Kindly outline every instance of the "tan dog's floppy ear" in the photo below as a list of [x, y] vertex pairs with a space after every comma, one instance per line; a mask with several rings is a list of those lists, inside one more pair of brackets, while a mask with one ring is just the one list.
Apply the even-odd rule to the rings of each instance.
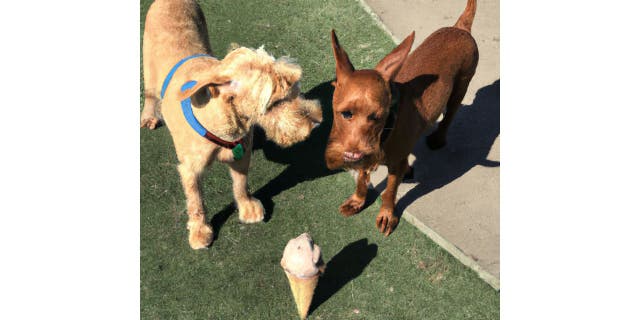
[[337, 37], [334, 30], [331, 31], [332, 42], [332, 46], [335, 60], [336, 64], [336, 78], [339, 83], [340, 79], [349, 76], [353, 71], [354, 73], [354, 68], [346, 52], [340, 45]]
[[263, 88], [262, 86], [262, 90], [259, 94], [258, 99], [258, 106], [261, 108], [258, 110], [261, 114], [265, 114], [269, 106], [269, 102], [270, 102], [273, 90], [273, 85], [270, 79], [266, 79]]
[[207, 79], [201, 80], [193, 80], [198, 82], [190, 88], [183, 89], [178, 95], [179, 100], [183, 100], [191, 96], [203, 87], [208, 85], [211, 93], [214, 98], [218, 96], [221, 93], [230, 92], [228, 93], [233, 93], [237, 92], [240, 84], [227, 77], [223, 76], [214, 76]]
[[302, 73], [301, 67], [295, 64], [290, 62], [288, 59], [283, 57], [277, 60], [274, 67], [277, 74], [286, 82], [289, 87], [300, 80]]
[[385, 57], [381, 60], [375, 68], [375, 70], [379, 72], [386, 81], [391, 81], [396, 76], [403, 64], [407, 57], [413, 43], [415, 36], [415, 30], [407, 38]]

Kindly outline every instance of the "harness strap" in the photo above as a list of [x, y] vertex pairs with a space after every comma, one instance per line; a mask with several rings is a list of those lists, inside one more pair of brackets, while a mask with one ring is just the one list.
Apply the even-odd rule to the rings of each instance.
[[[231, 149], [235, 160], [238, 160], [242, 158], [245, 152], [242, 138], [232, 142], [223, 140], [207, 130], [197, 119], [194, 114], [191, 105], [191, 97], [188, 97], [181, 101], [181, 108], [185, 119], [195, 132], [196, 132], [201, 136], [216, 144], [225, 148]], [[206, 56], [212, 57], [206, 54], [196, 54], [184, 58], [174, 65], [164, 80], [161, 92], [161, 98], [164, 98], [167, 88], [174, 74], [180, 66], [190, 59]], [[191, 80], [184, 83], [181, 88], [181, 92], [183, 92], [194, 87], [197, 83], [197, 81]]]
[[165, 78], [161, 90], [161, 99], [164, 98], [165, 93], [168, 86], [174, 74], [180, 66], [186, 62], [187, 61], [194, 58], [206, 56], [210, 57], [212, 57], [206, 54], [196, 54], [184, 58], [174, 65]]

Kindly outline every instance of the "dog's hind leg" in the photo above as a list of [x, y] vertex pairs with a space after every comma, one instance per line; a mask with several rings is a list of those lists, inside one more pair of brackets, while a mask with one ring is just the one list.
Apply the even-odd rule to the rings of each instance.
[[447, 108], [443, 119], [439, 124], [437, 130], [427, 137], [426, 144], [432, 150], [436, 150], [446, 146], [446, 141], [447, 133], [455, 115], [461, 105], [461, 103], [466, 93], [471, 77], [460, 77], [455, 82], [454, 87], [447, 103]]
[[155, 66], [153, 62], [154, 57], [149, 44], [151, 41], [147, 39], [147, 35], [146, 32], [143, 44], [143, 69], [144, 91], [145, 100], [143, 109], [141, 115], [140, 126], [141, 128], [146, 127], [150, 129], [155, 129], [159, 123], [160, 119], [159, 112], [160, 114], [160, 100], [158, 94], [160, 93], [155, 88], [157, 81]]
[[141, 115], [140, 128], [146, 127], [152, 130], [156, 128], [160, 121], [159, 112], [159, 107], [160, 101], [157, 96], [150, 91], [145, 90], [145, 103]]
[[370, 174], [367, 170], [359, 169], [358, 174], [357, 184], [355, 192], [347, 199], [343, 203], [339, 208], [341, 214], [346, 217], [352, 216], [360, 211], [365, 202], [366, 197], [368, 189], [368, 184], [370, 180]]
[[189, 161], [179, 163], [178, 167], [187, 201], [187, 211], [189, 218], [187, 225], [189, 232], [189, 244], [194, 249], [198, 249], [205, 248], [210, 245], [213, 239], [213, 230], [206, 222], [205, 217], [205, 213], [198, 182], [200, 175], [205, 167], [206, 163], [196, 163]]
[[240, 221], [244, 223], [254, 223], [262, 221], [264, 218], [264, 207], [260, 201], [249, 194], [247, 184], [247, 177], [251, 155], [251, 143], [248, 143], [247, 150], [242, 159], [229, 163], [229, 169], [233, 184], [233, 194], [238, 208]]

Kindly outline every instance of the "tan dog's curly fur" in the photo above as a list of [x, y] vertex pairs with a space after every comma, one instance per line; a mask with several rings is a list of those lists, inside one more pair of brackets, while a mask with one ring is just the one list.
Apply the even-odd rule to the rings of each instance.
[[[198, 181], [203, 171], [214, 159], [228, 164], [233, 182], [233, 193], [239, 212], [239, 219], [246, 224], [263, 221], [264, 209], [260, 201], [249, 194], [247, 188], [247, 174], [251, 157], [253, 125], [258, 125], [265, 129], [267, 138], [282, 146], [288, 146], [307, 138], [313, 128], [322, 121], [322, 112], [318, 103], [300, 98], [299, 82], [302, 68], [285, 58], [276, 60], [262, 49], [254, 50], [241, 47], [231, 51], [223, 60], [207, 57], [201, 57], [188, 60], [175, 72], [162, 101], [160, 95], [162, 83], [172, 67], [180, 60], [188, 56], [201, 53], [211, 54], [206, 24], [203, 13], [197, 3], [191, 0], [158, 0], [151, 5], [147, 13], [143, 42], [143, 63], [145, 87], [145, 102], [141, 117], [141, 127], [155, 129], [162, 117], [170, 131], [179, 161], [178, 168], [187, 200], [189, 243], [193, 249], [206, 248], [213, 240], [213, 230], [206, 220]], [[217, 145], [202, 137], [191, 128], [182, 113], [180, 102], [191, 96], [193, 113], [201, 124], [216, 136], [228, 141], [234, 141], [244, 137], [245, 156], [235, 161], [231, 150]], [[196, 86], [183, 92], [179, 91], [183, 83], [191, 80], [197, 81]]]
[[[427, 139], [428, 146], [433, 149], [442, 148], [446, 143], [447, 131], [473, 77], [478, 61], [478, 48], [470, 32], [476, 8], [476, 0], [468, 0], [466, 8], [454, 26], [440, 29], [433, 33], [409, 55], [415, 33], [410, 35], [371, 70], [355, 70], [346, 53], [339, 43], [336, 34], [332, 31], [332, 46], [336, 63], [336, 78], [333, 105], [334, 120], [325, 154], [327, 166], [331, 169], [342, 167], [358, 170], [357, 189], [338, 209], [345, 216], [352, 216], [361, 210], [365, 202], [371, 171], [375, 170], [380, 162], [388, 166], [387, 186], [381, 196], [382, 204], [375, 224], [384, 235], [389, 235], [398, 224], [398, 216], [394, 214], [394, 209], [398, 187], [408, 169], [408, 156], [420, 135], [433, 125], [441, 114], [445, 113], [443, 121], [438, 125], [438, 129]], [[399, 93], [397, 119], [387, 139], [381, 144], [382, 132], [390, 113], [393, 85]]]

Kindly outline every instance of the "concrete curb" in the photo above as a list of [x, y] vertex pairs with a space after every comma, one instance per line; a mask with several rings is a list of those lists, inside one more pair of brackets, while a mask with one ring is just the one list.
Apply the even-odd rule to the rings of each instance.
[[388, 34], [396, 45], [400, 44], [400, 43], [399, 39], [397, 39], [379, 17], [364, 0], [357, 0], [361, 6], [372, 18], [375, 22], [384, 32]]
[[[496, 290], [500, 291], [500, 280], [485, 270], [471, 257], [467, 255], [454, 244], [444, 238], [432, 229], [423, 223], [415, 216], [406, 210], [401, 214], [404, 219], [426, 235], [433, 241], [453, 256], [464, 265], [470, 268], [478, 274], [478, 276]], [[379, 17], [364, 0], [357, 0], [361, 6], [372, 18], [380, 28], [382, 30], [391, 37], [395, 44], [399, 44], [400, 42], [392, 33]], [[352, 176], [357, 179], [357, 172], [351, 172]]]
[[409, 212], [405, 210], [402, 215], [405, 220], [415, 226], [419, 230], [427, 235], [432, 240], [448, 252], [463, 264], [476, 272], [478, 276], [496, 290], [500, 290], [500, 280], [485, 270], [472, 258], [468, 256], [452, 243], [446, 240], [433, 230], [423, 223], [417, 218]]

